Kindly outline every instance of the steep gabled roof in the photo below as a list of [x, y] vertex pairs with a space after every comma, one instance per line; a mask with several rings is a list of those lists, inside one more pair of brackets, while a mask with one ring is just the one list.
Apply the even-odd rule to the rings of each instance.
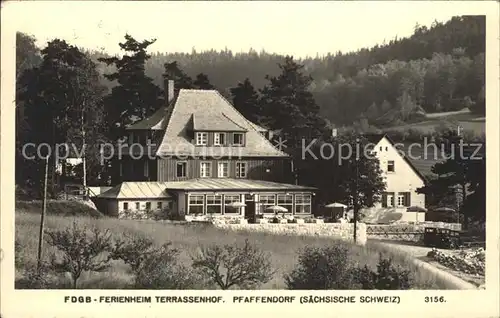
[[262, 126], [260, 126], [252, 122], [250, 122], [255, 128], [257, 131], [261, 132], [265, 132], [269, 131], [269, 129]]
[[363, 137], [367, 139], [370, 143], [377, 144], [384, 138], [388, 140], [391, 145], [395, 148], [398, 153], [407, 163], [414, 172], [423, 180], [427, 180], [426, 176], [430, 170], [430, 167], [438, 161], [434, 161], [424, 160], [424, 158], [415, 159], [417, 156], [413, 152], [414, 148], [410, 149], [412, 150], [411, 155], [408, 151], [410, 147], [401, 147], [402, 144], [396, 143], [390, 138], [385, 134], [364, 134]]
[[[166, 130], [163, 139], [158, 147], [157, 155], [162, 156], [219, 156], [242, 157], [259, 157], [263, 156], [274, 157], [288, 157], [288, 155], [274, 147], [261, 133], [262, 130], [248, 120], [242, 115], [216, 90], [203, 90], [181, 89], [172, 108], [171, 112], [167, 118]], [[242, 129], [246, 130], [245, 146], [227, 146], [205, 147], [195, 146], [192, 142], [192, 137], [189, 136], [188, 129], [193, 116], [202, 118], [216, 118], [222, 114], [231, 122]]]

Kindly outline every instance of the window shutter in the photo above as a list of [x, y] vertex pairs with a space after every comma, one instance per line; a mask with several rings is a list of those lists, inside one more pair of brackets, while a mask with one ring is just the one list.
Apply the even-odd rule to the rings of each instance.
[[410, 192], [406, 192], [405, 195], [405, 204], [407, 207], [411, 206], [411, 194]]
[[214, 144], [214, 133], [212, 132], [207, 132], [207, 146], [213, 146]]
[[387, 208], [387, 194], [383, 193], [385, 194], [382, 194], [382, 207]]

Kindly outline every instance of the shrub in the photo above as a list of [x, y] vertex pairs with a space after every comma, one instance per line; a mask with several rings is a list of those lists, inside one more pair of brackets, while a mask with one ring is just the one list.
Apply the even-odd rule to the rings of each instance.
[[26, 266], [23, 272], [23, 277], [15, 282], [16, 288], [25, 289], [45, 289], [49, 288], [48, 271], [48, 265], [43, 263], [42, 263], [39, 269], [37, 265], [33, 264]]
[[50, 267], [57, 272], [64, 273], [69, 272], [71, 275], [73, 288], [77, 289], [77, 282], [82, 273], [86, 271], [103, 272], [109, 268], [109, 258], [102, 258], [102, 254], [112, 250], [111, 236], [108, 229], [103, 232], [95, 227], [89, 232], [87, 227], [79, 228], [75, 221], [72, 227], [61, 231], [59, 230], [47, 232], [46, 240], [52, 246], [57, 248], [62, 253], [62, 259], [55, 254], [52, 255]]
[[200, 289], [202, 284], [201, 279], [190, 269], [183, 266], [177, 262], [178, 251], [174, 249], [170, 249], [168, 244], [164, 244], [157, 252], [150, 255], [144, 260], [136, 273], [135, 278], [134, 287], [141, 289]]
[[117, 241], [109, 257], [115, 260], [119, 259], [129, 266], [134, 277], [134, 288], [151, 289], [182, 289], [194, 287], [197, 282], [195, 275], [190, 271], [177, 263], [178, 250], [171, 248], [171, 243], [166, 243], [159, 247], [155, 246], [153, 240], [145, 237], [138, 236], [132, 238], [130, 237], [125, 240]]
[[205, 248], [201, 248], [199, 255], [193, 257], [193, 268], [197, 269], [209, 280], [223, 290], [229, 289], [234, 286], [246, 289], [254, 288], [266, 283], [271, 280], [274, 274], [274, 270], [272, 269], [269, 256], [262, 252], [255, 246], [251, 245], [247, 239], [242, 247], [237, 244], [220, 246], [214, 245]]
[[285, 282], [288, 289], [310, 289], [314, 290], [323, 289], [351, 289], [353, 282], [353, 263], [349, 257], [348, 248], [341, 244], [321, 248], [308, 246], [299, 252], [298, 266], [289, 273], [284, 276]]
[[354, 276], [362, 289], [392, 290], [403, 290], [411, 288], [412, 282], [410, 272], [392, 264], [392, 258], [385, 259], [380, 256], [379, 262], [377, 265], [377, 272], [373, 271], [366, 266], [355, 269]]
[[145, 237], [139, 236], [134, 237], [126, 237], [126, 240], [117, 240], [109, 257], [114, 260], [122, 260], [123, 262], [131, 267], [131, 270], [135, 275], [143, 262], [147, 257], [155, 252], [154, 243], [151, 239]]
[[410, 272], [394, 266], [391, 259], [385, 259], [380, 256], [376, 271], [371, 270], [367, 265], [361, 267], [353, 262], [349, 256], [347, 247], [343, 245], [328, 246], [330, 247], [317, 248], [307, 247], [300, 253], [298, 265], [292, 272], [285, 276], [285, 281], [288, 289], [347, 289], [390, 290], [409, 289], [412, 283]]

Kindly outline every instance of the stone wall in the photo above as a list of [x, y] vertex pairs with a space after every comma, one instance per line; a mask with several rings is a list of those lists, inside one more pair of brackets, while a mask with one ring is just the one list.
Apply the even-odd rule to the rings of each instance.
[[[265, 232], [280, 235], [297, 235], [329, 237], [336, 238], [352, 242], [354, 233], [354, 227], [352, 223], [305, 223], [299, 224], [295, 223], [286, 223], [278, 224], [274, 223], [252, 224], [239, 224], [213, 223], [217, 227], [223, 229], [239, 231], [248, 231]], [[363, 223], [358, 223], [357, 228], [357, 243], [361, 245], [365, 245], [367, 239], [366, 230], [366, 225]]]

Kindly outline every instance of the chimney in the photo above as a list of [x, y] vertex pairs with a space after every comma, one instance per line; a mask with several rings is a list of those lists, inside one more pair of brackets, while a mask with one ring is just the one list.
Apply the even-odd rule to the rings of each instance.
[[165, 97], [166, 104], [169, 105], [172, 101], [174, 98], [174, 82], [173, 80], [165, 79], [164, 85]]
[[267, 132], [267, 138], [268, 140], [272, 140], [273, 138], [273, 132], [270, 128]]

